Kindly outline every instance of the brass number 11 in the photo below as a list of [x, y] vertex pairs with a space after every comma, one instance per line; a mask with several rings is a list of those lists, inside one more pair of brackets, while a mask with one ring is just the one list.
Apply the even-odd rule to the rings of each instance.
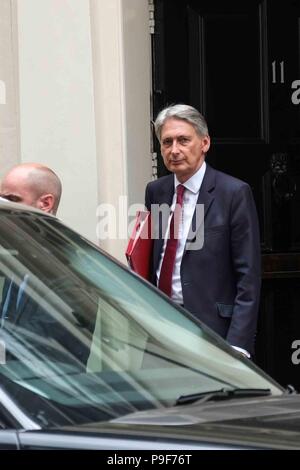
[[[276, 84], [275, 83], [277, 82], [276, 77], [276, 61], [273, 61], [272, 64], [272, 83]], [[281, 61], [280, 64], [280, 83], [284, 84], [284, 61]]]

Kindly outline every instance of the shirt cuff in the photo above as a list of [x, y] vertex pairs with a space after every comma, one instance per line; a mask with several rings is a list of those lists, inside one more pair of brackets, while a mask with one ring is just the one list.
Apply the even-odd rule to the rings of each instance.
[[233, 348], [239, 352], [240, 352], [246, 356], [246, 357], [250, 359], [251, 356], [249, 352], [246, 350], [242, 348], [235, 346], [232, 345]]

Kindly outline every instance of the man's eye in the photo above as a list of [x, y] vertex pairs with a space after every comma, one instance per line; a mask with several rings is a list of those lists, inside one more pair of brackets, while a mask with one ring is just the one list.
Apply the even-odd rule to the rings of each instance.
[[19, 196], [7, 195], [1, 195], [1, 197], [9, 201], [14, 202], [21, 202], [21, 198], [17, 197]]
[[172, 145], [172, 140], [168, 139], [166, 140], [164, 140], [163, 143], [164, 146], [168, 146]]
[[184, 144], [189, 142], [189, 139], [186, 137], [182, 137], [178, 139], [179, 141], [179, 143]]

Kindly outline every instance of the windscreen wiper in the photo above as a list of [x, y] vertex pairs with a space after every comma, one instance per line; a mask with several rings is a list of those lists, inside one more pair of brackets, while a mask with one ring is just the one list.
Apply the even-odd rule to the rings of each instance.
[[200, 403], [208, 401], [212, 401], [227, 400], [235, 398], [247, 398], [252, 397], [267, 396], [271, 395], [271, 389], [249, 388], [239, 388], [229, 389], [223, 388], [218, 390], [185, 395], [179, 396], [175, 402], [175, 406], [189, 404], [200, 401]]

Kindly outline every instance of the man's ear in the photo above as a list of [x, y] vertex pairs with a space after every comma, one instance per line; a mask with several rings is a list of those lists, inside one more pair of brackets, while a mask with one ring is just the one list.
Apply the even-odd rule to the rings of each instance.
[[53, 195], [49, 193], [50, 194], [44, 194], [38, 199], [37, 206], [39, 209], [48, 213], [53, 213], [54, 201], [54, 197]]
[[210, 137], [208, 136], [204, 136], [202, 140], [202, 149], [204, 154], [206, 154], [208, 151], [210, 147]]

